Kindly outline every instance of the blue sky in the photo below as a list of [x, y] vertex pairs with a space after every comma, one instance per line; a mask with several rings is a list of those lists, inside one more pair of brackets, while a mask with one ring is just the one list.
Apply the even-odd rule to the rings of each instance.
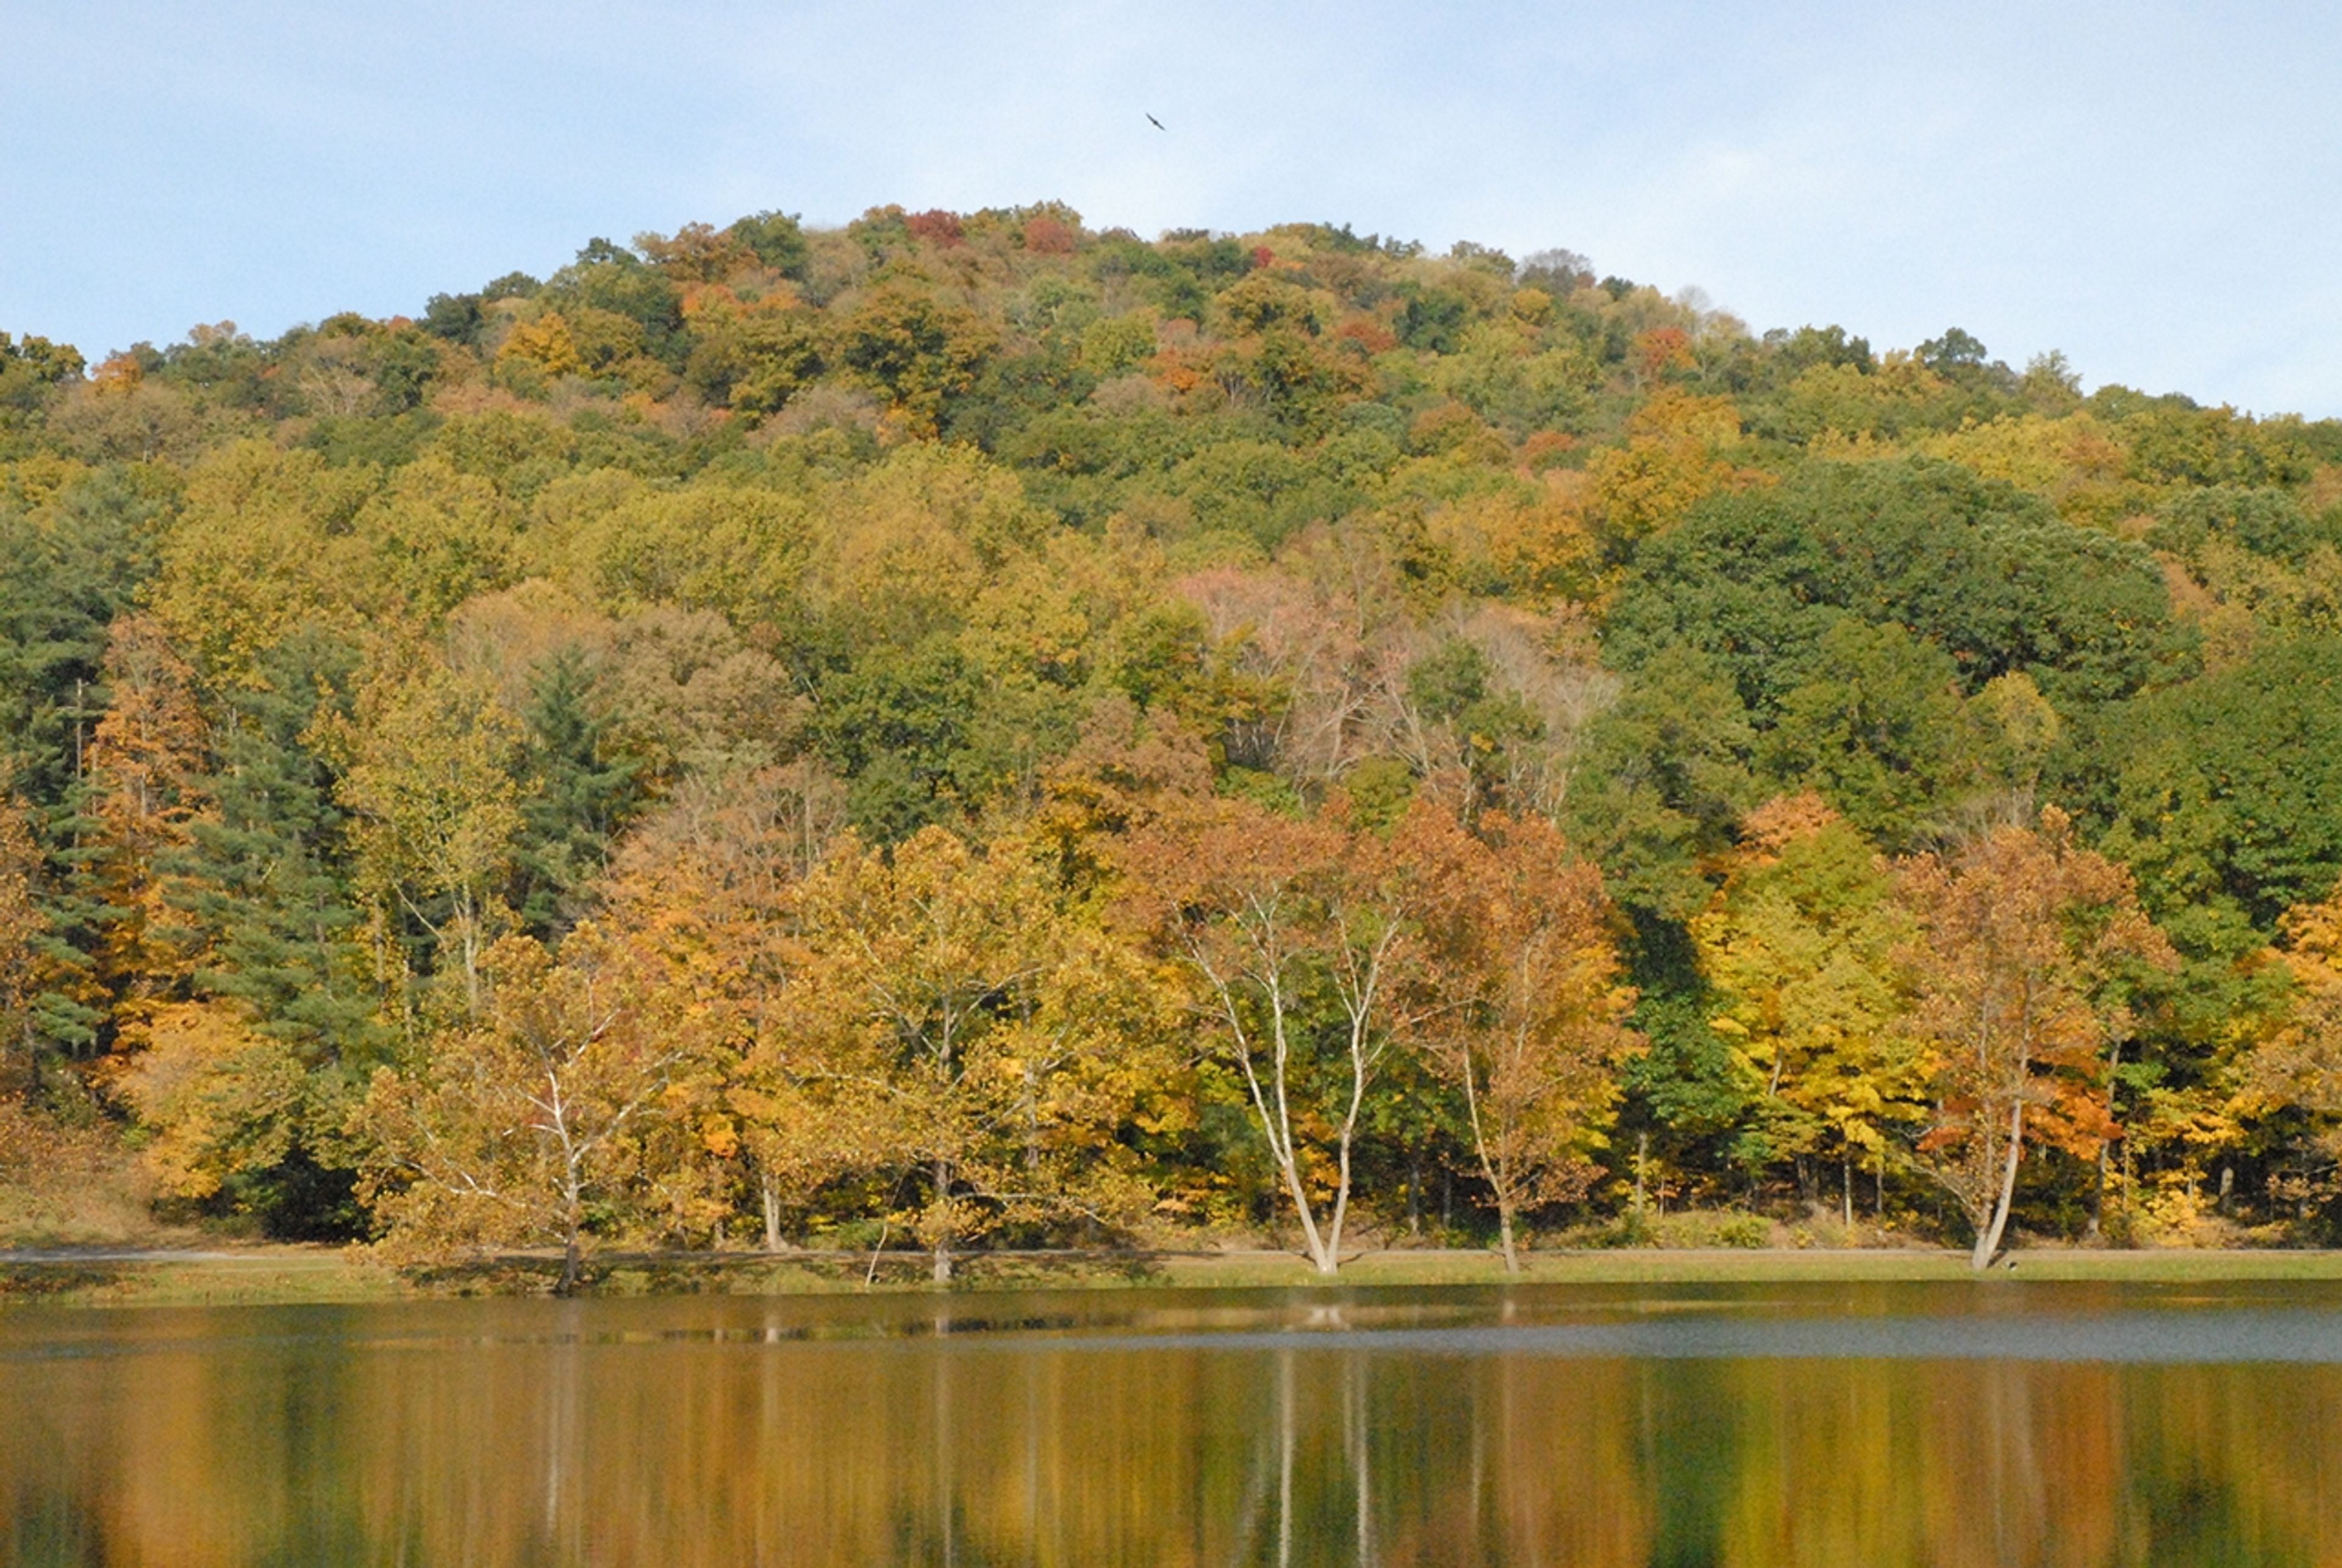
[[39, 332], [99, 352], [227, 318], [261, 335], [345, 308], [386, 315], [515, 268], [545, 274], [587, 240], [776, 207], [836, 225], [880, 202], [963, 209], [1058, 197], [1099, 226], [1243, 228], [1317, 218], [1445, 245], [1467, 237], [1516, 253], [1560, 245], [1669, 292], [1694, 285], [1756, 327], [1838, 322], [1885, 348], [1960, 325], [2013, 364], [2060, 348], [2085, 376], [2267, 411], [2342, 416], [2342, 10], [2295, 4], [1713, 5], [1676, 1], [1453, 5], [819, 0], [405, 4], [0, 0], [0, 330]]

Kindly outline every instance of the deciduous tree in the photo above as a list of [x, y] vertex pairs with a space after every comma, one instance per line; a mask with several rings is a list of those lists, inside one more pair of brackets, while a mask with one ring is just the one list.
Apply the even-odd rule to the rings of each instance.
[[104, 669], [110, 697], [89, 743], [86, 813], [95, 830], [76, 867], [76, 880], [100, 909], [94, 978], [105, 994], [115, 1048], [131, 1050], [142, 1042], [147, 1020], [185, 974], [189, 958], [169, 934], [173, 917], [164, 897], [163, 863], [189, 842], [190, 825], [205, 807], [200, 787], [208, 729], [195, 700], [194, 672], [172, 645], [164, 625], [150, 616], [131, 614], [111, 627]]
[[1982, 1271], [1999, 1252], [2028, 1139], [2087, 1157], [2115, 1131], [2108, 1112], [2102, 1051], [2134, 1026], [2127, 992], [2144, 969], [2175, 969], [2178, 961], [2168, 942], [2140, 910], [2127, 870], [2074, 844], [2070, 819], [2046, 807], [2037, 826], [1999, 825], [1955, 852], [1920, 856], [1904, 867], [1900, 888], [1919, 935], [1905, 951], [1916, 1000], [1911, 1025], [1935, 1058], [1938, 1116], [1920, 1144], [1937, 1178], [1960, 1203], [1975, 1227], [1972, 1265]]
[[1508, 1272], [1518, 1272], [1516, 1224], [1523, 1208], [1581, 1198], [1599, 1172], [1590, 1157], [1600, 1145], [1618, 1094], [1617, 1065], [1637, 1043], [1622, 1023], [1634, 995], [1622, 983], [1601, 876], [1544, 820], [1488, 814], [1469, 835], [1442, 807], [1419, 800], [1393, 834], [1392, 854], [1416, 870], [1426, 888], [1418, 953], [1411, 976], [1413, 1032], [1436, 1075], [1462, 1094], [1475, 1158], [1497, 1210], [1499, 1243]]
[[48, 961], [44, 948], [49, 924], [35, 898], [42, 857], [21, 807], [12, 794], [0, 790], [0, 1099], [35, 1085], [39, 1048], [37, 1001], [45, 985]]
[[876, 1164], [877, 1057], [864, 1032], [833, 1008], [835, 994], [814, 984], [799, 904], [803, 883], [844, 830], [843, 788], [810, 761], [726, 777], [695, 777], [622, 844], [598, 893], [610, 918], [649, 934], [671, 971], [688, 974], [697, 1003], [696, 1067], [657, 1153], [659, 1183], [668, 1193], [705, 1203], [724, 1180], [712, 1167], [746, 1168], [768, 1252], [782, 1247], [784, 1212], [801, 1208], [825, 1183]]
[[1883, 1161], [1893, 1128], [1925, 1115], [1926, 1060], [1898, 1024], [1907, 1003], [1897, 961], [1913, 933], [1887, 864], [1863, 836], [1815, 796], [1780, 798], [1751, 813], [1714, 901], [1689, 926], [1718, 1009], [1712, 1021], [1763, 1088], [1764, 1132], [1774, 1155], [1806, 1160], [1827, 1150], [1841, 1163], [1843, 1206], [1851, 1224], [1853, 1166]]
[[805, 984], [846, 1026], [868, 1030], [885, 1097], [886, 1162], [923, 1179], [926, 1193], [916, 1223], [938, 1282], [950, 1278], [956, 1249], [967, 1238], [1006, 1223], [1083, 1215], [1112, 1223], [1130, 1219], [1144, 1195], [1115, 1157], [1114, 1137], [1145, 1088], [1153, 1049], [1162, 1039], [1161, 996], [1140, 963], [1061, 894], [1048, 854], [1016, 838], [996, 841], [980, 855], [946, 830], [929, 827], [883, 856], [849, 839], [806, 884], [800, 905], [809, 960]]
[[515, 772], [522, 747], [522, 730], [484, 678], [464, 676], [427, 658], [408, 673], [386, 669], [360, 692], [355, 718], [339, 730], [347, 763], [339, 785], [342, 800], [358, 818], [353, 829], [361, 886], [390, 929], [411, 920], [430, 936], [438, 970], [460, 976], [465, 1006], [475, 1015], [482, 1005], [482, 956], [505, 914], [500, 895], [522, 823]]
[[2309, 1118], [2316, 1140], [2330, 1153], [2342, 1153], [2342, 886], [2326, 899], [2290, 909], [2283, 920], [2284, 943], [2277, 956], [2295, 988], [2279, 1026], [2253, 1047], [2245, 1060], [2240, 1109], [2259, 1114], [2287, 1110]]
[[415, 1253], [467, 1244], [555, 1245], [564, 1256], [556, 1290], [565, 1294], [578, 1285], [594, 1203], [615, 1199], [634, 1164], [633, 1135], [653, 1113], [698, 1042], [686, 994], [678, 994], [632, 935], [587, 925], [574, 930], [557, 956], [528, 937], [505, 937], [484, 955], [478, 1014], [434, 1036], [410, 1072], [379, 1071], [362, 1115], [375, 1148], [360, 1189], [399, 1248]]
[[1194, 980], [1220, 1056], [1241, 1078], [1256, 1127], [1302, 1229], [1305, 1252], [1319, 1273], [1335, 1273], [1353, 1193], [1355, 1148], [1379, 1070], [1397, 1032], [1402, 996], [1396, 983], [1426, 899], [1419, 875], [1371, 834], [1355, 828], [1339, 801], [1312, 820], [1296, 822], [1248, 803], [1226, 803], [1140, 834], [1126, 860], [1135, 916]]

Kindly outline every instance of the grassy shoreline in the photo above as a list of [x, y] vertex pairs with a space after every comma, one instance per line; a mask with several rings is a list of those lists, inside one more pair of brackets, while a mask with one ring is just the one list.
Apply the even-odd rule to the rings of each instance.
[[[1361, 1253], [1327, 1280], [1294, 1254], [1271, 1252], [975, 1254], [967, 1258], [953, 1290], [1496, 1285], [1949, 1282], [1973, 1278], [1964, 1249], [1702, 1249], [1627, 1248], [1531, 1253], [1510, 1280], [1494, 1252], [1413, 1249]], [[431, 1271], [394, 1269], [363, 1249], [289, 1245], [227, 1245], [201, 1250], [95, 1248], [0, 1253], [0, 1308], [340, 1304], [541, 1291], [550, 1279], [555, 1259], [529, 1256]], [[887, 1253], [873, 1274], [867, 1253], [608, 1254], [596, 1261], [592, 1293], [624, 1296], [696, 1293], [764, 1295], [916, 1293], [932, 1290], [920, 1254]], [[1992, 1270], [1993, 1279], [2211, 1283], [2259, 1280], [2342, 1281], [2342, 1251], [2043, 1249], [2016, 1251]]]

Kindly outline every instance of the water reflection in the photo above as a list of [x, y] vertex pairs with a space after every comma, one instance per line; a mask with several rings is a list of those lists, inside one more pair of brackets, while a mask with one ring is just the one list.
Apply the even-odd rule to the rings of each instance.
[[2342, 1299], [2264, 1293], [2220, 1302], [2042, 1288], [2020, 1295], [1954, 1291], [1370, 1293], [1296, 1301], [1135, 1294], [815, 1302], [447, 1303], [391, 1308], [0, 1314], [0, 1563], [1187, 1564], [2098, 1564], [2342, 1561]]

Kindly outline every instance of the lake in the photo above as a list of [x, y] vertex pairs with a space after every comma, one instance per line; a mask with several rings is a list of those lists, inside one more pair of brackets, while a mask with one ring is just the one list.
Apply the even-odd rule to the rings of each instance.
[[2106, 1285], [1990, 1281], [1970, 1283], [1076, 1292], [606, 1300], [457, 1300], [337, 1307], [0, 1311], [0, 1563], [10, 1564], [1745, 1564], [2302, 1563], [2342, 1562], [2342, 1290], [2331, 1284]]

